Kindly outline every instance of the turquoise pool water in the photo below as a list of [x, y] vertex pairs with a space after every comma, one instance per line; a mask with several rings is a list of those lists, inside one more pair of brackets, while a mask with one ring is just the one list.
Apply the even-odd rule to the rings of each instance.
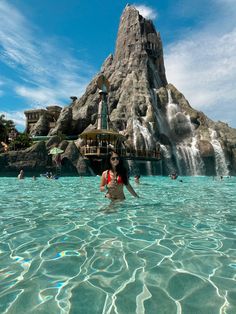
[[79, 313], [106, 314], [155, 313], [214, 314], [219, 313], [236, 314], [236, 178], [224, 178], [224, 180], [214, 180], [209, 177], [184, 177], [182, 182], [164, 177], [142, 177], [138, 186], [131, 180], [132, 185], [141, 197], [137, 200], [126, 192], [127, 200], [115, 206], [109, 206], [109, 202], [99, 190], [100, 177], [70, 177], [57, 180], [48, 180], [44, 178], [19, 180], [12, 178], [0, 178], [0, 313], [14, 314], [29, 313], [38, 314]]

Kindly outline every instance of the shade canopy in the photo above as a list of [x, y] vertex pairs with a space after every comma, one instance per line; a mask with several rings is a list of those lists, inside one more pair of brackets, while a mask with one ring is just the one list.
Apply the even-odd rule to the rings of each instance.
[[64, 152], [63, 150], [57, 147], [52, 147], [54, 148], [50, 149], [49, 154], [54, 155], [60, 154]]
[[82, 132], [79, 136], [79, 137], [83, 139], [87, 139], [96, 140], [96, 139], [103, 140], [107, 140], [109, 139], [114, 141], [115, 140], [125, 141], [126, 139], [126, 137], [125, 136], [121, 134], [111, 130], [99, 129], [92, 129], [94, 130], [90, 130]]

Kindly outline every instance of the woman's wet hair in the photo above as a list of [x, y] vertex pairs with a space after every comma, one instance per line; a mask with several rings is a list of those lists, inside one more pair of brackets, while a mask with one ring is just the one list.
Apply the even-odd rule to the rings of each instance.
[[126, 167], [125, 167], [123, 159], [119, 156], [119, 153], [114, 150], [110, 150], [107, 155], [106, 158], [105, 165], [107, 170], [112, 170], [111, 159], [113, 154], [114, 154], [118, 155], [119, 159], [119, 162], [117, 166], [116, 167], [117, 175], [119, 175], [122, 179], [123, 182], [126, 186], [128, 183], [128, 172]]

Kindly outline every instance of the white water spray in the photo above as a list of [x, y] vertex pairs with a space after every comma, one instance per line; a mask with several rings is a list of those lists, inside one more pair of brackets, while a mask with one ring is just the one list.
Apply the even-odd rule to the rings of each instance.
[[211, 129], [208, 130], [210, 131], [211, 143], [212, 144], [215, 154], [215, 161], [216, 171], [216, 175], [221, 176], [225, 176], [229, 175], [229, 170], [228, 170], [226, 161], [223, 150], [220, 143], [217, 138], [217, 134], [215, 130]]
[[135, 119], [133, 119], [133, 129], [134, 133], [133, 142], [135, 148], [137, 151], [137, 134], [141, 133], [143, 137], [145, 145], [145, 149], [147, 150], [151, 150], [153, 145], [152, 135], [148, 129], [147, 127], [142, 126], [139, 120]]
[[[184, 172], [188, 175], [201, 175], [204, 171], [204, 164], [200, 155], [200, 152], [197, 146], [197, 139], [194, 132], [189, 116], [182, 113], [178, 105], [174, 103], [171, 95], [171, 91], [167, 89], [168, 93], [167, 118], [169, 123], [170, 129], [174, 136], [180, 137], [178, 133], [183, 134], [183, 140], [176, 145], [176, 149], [173, 148], [173, 152], [176, 158], [177, 165], [180, 172]], [[182, 170], [184, 167], [184, 171]]]

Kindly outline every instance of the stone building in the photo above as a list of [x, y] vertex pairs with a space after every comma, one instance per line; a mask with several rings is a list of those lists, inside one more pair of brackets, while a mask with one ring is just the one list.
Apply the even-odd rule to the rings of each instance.
[[49, 130], [55, 127], [56, 123], [62, 109], [60, 106], [55, 105], [53, 106], [49, 106], [45, 108], [47, 109], [38, 109], [26, 110], [24, 113], [26, 117], [26, 132], [30, 134], [41, 117], [45, 116], [48, 125], [47, 126]]

